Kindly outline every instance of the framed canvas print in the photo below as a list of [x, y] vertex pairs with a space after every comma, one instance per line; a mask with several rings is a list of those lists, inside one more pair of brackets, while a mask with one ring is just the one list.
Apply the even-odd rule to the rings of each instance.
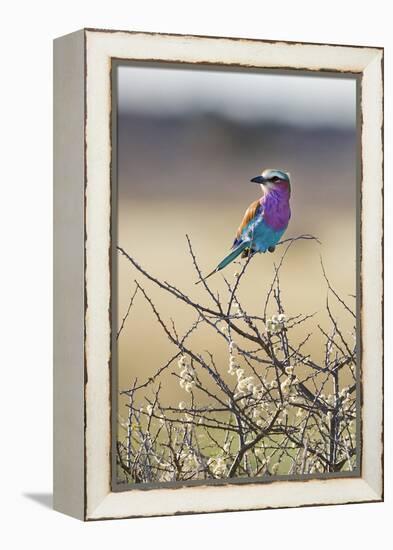
[[54, 506], [58, 511], [86, 520], [382, 501], [383, 497], [383, 217], [383, 50], [379, 48], [86, 29], [54, 40], [55, 325], [54, 392]]

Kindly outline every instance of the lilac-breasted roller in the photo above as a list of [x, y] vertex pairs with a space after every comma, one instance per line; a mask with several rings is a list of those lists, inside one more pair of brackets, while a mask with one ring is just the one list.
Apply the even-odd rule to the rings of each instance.
[[217, 266], [214, 270], [198, 283], [224, 268], [239, 256], [246, 257], [257, 252], [264, 253], [268, 250], [272, 253], [287, 228], [291, 214], [289, 201], [291, 190], [289, 174], [283, 170], [273, 169], [265, 169], [260, 176], [254, 177], [249, 181], [261, 184], [263, 195], [249, 206], [238, 229], [230, 252]]

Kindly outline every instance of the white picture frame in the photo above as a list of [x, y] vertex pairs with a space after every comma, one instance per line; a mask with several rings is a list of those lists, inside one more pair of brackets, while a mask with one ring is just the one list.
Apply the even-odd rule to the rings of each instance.
[[[244, 39], [85, 29], [54, 40], [54, 134], [55, 240], [54, 423], [54, 509], [83, 520], [137, 517], [382, 501], [383, 497], [383, 176], [383, 49], [370, 47], [280, 42]], [[111, 78], [112, 62], [126, 60], [265, 69], [272, 70], [350, 73], [358, 76], [360, 89], [359, 117], [361, 121], [359, 214], [361, 334], [361, 472], [359, 477], [235, 484], [205, 485], [175, 488], [136, 489], [119, 492], [111, 490], [111, 249], [111, 115]]]

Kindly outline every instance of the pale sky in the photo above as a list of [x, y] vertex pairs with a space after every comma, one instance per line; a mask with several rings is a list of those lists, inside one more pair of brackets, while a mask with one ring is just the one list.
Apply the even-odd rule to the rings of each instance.
[[194, 112], [211, 112], [227, 116], [235, 119], [255, 121], [268, 120], [309, 126], [318, 125], [353, 127], [356, 119], [356, 82], [354, 78], [342, 78], [314, 76], [275, 75], [259, 73], [212, 71], [164, 68], [152, 68], [121, 66], [119, 70], [118, 92], [119, 96], [119, 112], [137, 112], [154, 115]]

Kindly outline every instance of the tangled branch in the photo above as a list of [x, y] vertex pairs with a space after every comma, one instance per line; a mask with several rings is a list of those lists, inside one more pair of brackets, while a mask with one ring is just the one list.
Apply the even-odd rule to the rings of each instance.
[[[280, 283], [280, 273], [290, 248], [299, 240], [318, 240], [310, 234], [283, 241], [284, 250], [277, 265], [261, 312], [248, 312], [240, 301], [239, 290], [251, 258], [247, 258], [232, 284], [224, 278], [227, 292], [225, 300], [214, 292], [210, 284], [203, 280], [203, 286], [208, 303], [200, 303], [175, 286], [152, 275], [121, 247], [118, 251], [130, 264], [139, 276], [118, 333], [120, 337], [137, 295], [145, 301], [156, 321], [174, 348], [174, 352], [147, 380], [122, 391], [128, 413], [127, 418], [119, 417], [120, 433], [117, 443], [118, 478], [126, 483], [138, 483], [300, 474], [304, 475], [352, 471], [357, 464], [356, 412], [356, 350], [355, 325], [350, 340], [346, 337], [332, 311], [330, 300], [335, 300], [343, 314], [355, 318], [352, 310], [333, 288], [322, 263], [322, 272], [327, 292], [326, 309], [331, 329], [316, 325], [324, 351], [322, 360], [312, 359], [305, 349], [313, 333], [305, 331], [301, 341], [297, 341], [293, 333], [313, 319], [314, 313], [290, 315], [285, 311]], [[158, 309], [145, 286], [148, 282], [174, 297], [195, 313], [195, 319], [183, 336], [179, 335], [174, 322], [166, 320]], [[213, 331], [217, 339], [225, 344], [228, 354], [227, 365], [217, 364], [214, 355], [208, 351], [201, 353], [189, 345], [190, 335], [207, 327]], [[185, 396], [178, 404], [167, 403], [161, 398], [162, 376], [168, 372]], [[202, 274], [190, 240], [187, 236], [188, 250], [197, 276], [202, 279]]]

